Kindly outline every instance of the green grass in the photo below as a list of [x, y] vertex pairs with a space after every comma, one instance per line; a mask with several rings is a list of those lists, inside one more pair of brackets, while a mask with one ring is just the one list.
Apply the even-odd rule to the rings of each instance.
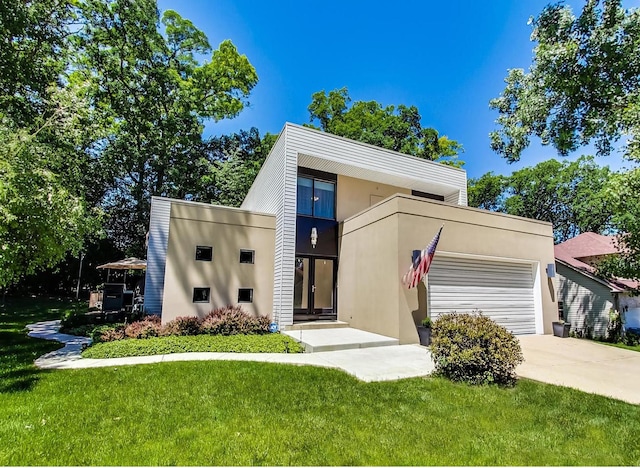
[[[38, 340], [24, 339], [17, 324], [9, 331], [11, 341], [23, 343], [18, 356], [9, 361], [31, 371], [35, 377], [30, 386], [3, 388], [0, 392], [0, 465], [470, 465], [640, 465], [640, 407], [574, 390], [523, 380], [514, 388], [471, 387], [436, 378], [365, 384], [339, 371], [305, 366], [228, 361], [180, 362], [120, 367], [42, 372], [29, 366], [30, 359], [44, 349]], [[1, 341], [0, 357], [13, 351]], [[21, 322], [12, 314], [12, 323]]]
[[218, 336], [209, 335], [156, 337], [145, 339], [128, 339], [97, 344], [86, 349], [83, 353], [84, 358], [109, 358], [191, 352], [223, 352], [246, 353], [282, 353], [286, 352], [297, 353], [303, 352], [302, 346], [289, 336], [278, 334], [270, 334], [266, 335], [247, 335]]
[[65, 311], [70, 310], [77, 306], [73, 301], [55, 299], [35, 300], [30, 298], [20, 299], [14, 299], [8, 298], [4, 307], [0, 305], [0, 392], [24, 390], [28, 389], [39, 379], [39, 374], [32, 364], [35, 359], [43, 354], [62, 347], [61, 343], [30, 338], [26, 335], [25, 326], [31, 323], [59, 319]]
[[598, 342], [609, 346], [617, 347], [623, 349], [631, 350], [633, 351], [640, 352], [640, 345], [633, 346], [627, 345], [623, 343], [618, 343]]

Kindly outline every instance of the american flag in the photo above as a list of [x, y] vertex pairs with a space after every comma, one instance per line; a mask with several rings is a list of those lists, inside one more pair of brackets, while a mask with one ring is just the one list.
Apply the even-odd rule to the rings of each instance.
[[409, 289], [417, 286], [425, 275], [428, 273], [432, 260], [434, 256], [443, 226], [442, 226], [430, 243], [414, 260], [409, 270], [403, 277], [402, 282]]

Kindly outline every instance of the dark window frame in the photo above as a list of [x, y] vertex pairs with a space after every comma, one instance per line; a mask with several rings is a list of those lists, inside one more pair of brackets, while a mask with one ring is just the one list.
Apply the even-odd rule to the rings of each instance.
[[[254, 293], [254, 292], [253, 288], [239, 288], [238, 291], [238, 303], [253, 303]], [[248, 291], [249, 296], [248, 300], [242, 300], [242, 292], [245, 292], [243, 291]]]
[[[211, 288], [209, 287], [193, 287], [192, 303], [210, 303], [211, 295]], [[196, 291], [206, 291], [206, 300], [196, 300]]]
[[412, 190], [412, 195], [415, 196], [431, 200], [439, 201], [444, 202], [445, 200], [444, 196], [442, 195], [425, 192], [423, 192], [416, 190]]
[[298, 210], [298, 206], [296, 206], [296, 216], [303, 216], [311, 218], [325, 219], [330, 220], [336, 220], [337, 204], [337, 180], [329, 177], [317, 177], [311, 174], [307, 174], [302, 172], [298, 172], [296, 180], [296, 186], [297, 184], [298, 178], [303, 178], [312, 181], [311, 192], [315, 195], [315, 182], [317, 181], [327, 183], [333, 185], [334, 188], [333, 193], [333, 217], [327, 217], [317, 216], [315, 213], [316, 209], [315, 202], [312, 202], [311, 207], [311, 214], [300, 213]]
[[[195, 249], [195, 255], [194, 257], [196, 261], [213, 261], [213, 246], [209, 246], [197, 245]], [[209, 249], [210, 253], [209, 258], [198, 258], [198, 253], [202, 251], [202, 250], [206, 250]]]
[[[240, 249], [239, 262], [239, 263], [244, 264], [255, 264], [255, 250], [251, 249]], [[243, 261], [243, 254], [248, 254], [248, 252], [251, 256], [250, 261]]]

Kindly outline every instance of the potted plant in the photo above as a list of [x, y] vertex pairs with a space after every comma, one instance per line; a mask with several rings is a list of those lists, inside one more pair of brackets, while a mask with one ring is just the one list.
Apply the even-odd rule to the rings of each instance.
[[425, 317], [421, 322], [421, 326], [417, 327], [419, 338], [420, 344], [424, 346], [429, 346], [431, 343], [431, 330], [432, 322], [430, 317]]
[[565, 338], [569, 337], [570, 327], [571, 329], [571, 324], [564, 321], [560, 319], [560, 320], [556, 322], [552, 322], [553, 330], [553, 335], [558, 337]]

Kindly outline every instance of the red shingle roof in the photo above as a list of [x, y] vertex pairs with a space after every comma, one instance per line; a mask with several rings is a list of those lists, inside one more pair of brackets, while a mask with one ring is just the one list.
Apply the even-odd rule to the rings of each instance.
[[[554, 246], [555, 258], [573, 268], [584, 272], [594, 277], [596, 269], [590, 265], [580, 260], [582, 258], [605, 255], [617, 254], [616, 241], [614, 236], [605, 236], [591, 232], [587, 232]], [[621, 290], [628, 288], [638, 288], [639, 282], [621, 278], [616, 278], [611, 280], [602, 280], [612, 287], [612, 289]]]

